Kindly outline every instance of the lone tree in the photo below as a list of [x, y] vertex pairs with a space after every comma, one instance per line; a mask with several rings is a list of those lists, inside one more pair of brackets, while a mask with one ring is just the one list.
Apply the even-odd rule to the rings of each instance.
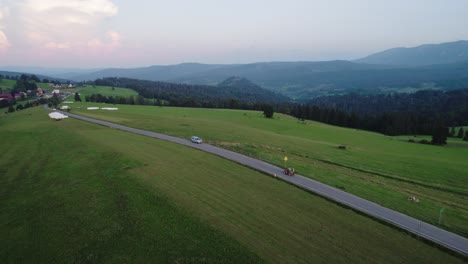
[[457, 137], [459, 138], [463, 138], [464, 136], [464, 132], [463, 127], [459, 127], [461, 128], [459, 129]]
[[455, 132], [456, 134], [455, 130], [455, 127], [451, 127], [449, 134], [450, 137], [455, 137]]
[[274, 114], [274, 111], [272, 106], [270, 105], [263, 105], [263, 115], [267, 118], [272, 118]]
[[78, 92], [75, 92], [75, 94], [74, 98], [75, 102], [79, 102], [77, 101], [82, 102], [80, 95], [79, 96]]
[[449, 132], [447, 127], [445, 127], [443, 123], [439, 121], [439, 122], [436, 123], [433, 129], [433, 132], [432, 139], [431, 143], [435, 145], [446, 145], [447, 138], [448, 132]]
[[59, 97], [55, 92], [51, 98], [50, 97], [48, 104], [49, 102], [49, 106], [54, 106], [52, 107], [57, 108], [60, 103], [60, 101]]

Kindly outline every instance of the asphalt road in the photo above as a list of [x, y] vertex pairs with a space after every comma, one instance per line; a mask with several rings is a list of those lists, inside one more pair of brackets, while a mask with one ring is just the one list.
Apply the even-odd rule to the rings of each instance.
[[418, 235], [463, 255], [468, 256], [468, 239], [453, 233], [384, 207], [377, 204], [337, 189], [300, 175], [291, 176], [287, 176], [282, 173], [282, 168], [277, 167], [262, 161], [237, 153], [207, 144], [197, 144], [193, 143], [189, 140], [138, 129], [124, 126], [65, 112], [57, 111], [74, 118], [129, 132], [160, 139], [184, 145], [217, 155], [263, 172], [269, 175], [280, 179], [304, 189], [313, 192], [336, 202], [342, 204], [376, 218]]

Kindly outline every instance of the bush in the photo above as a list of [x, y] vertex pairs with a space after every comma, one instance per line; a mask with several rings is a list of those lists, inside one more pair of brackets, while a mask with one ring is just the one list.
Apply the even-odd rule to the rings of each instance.
[[431, 142], [425, 139], [421, 140], [420, 139], [419, 143], [424, 144], [431, 144]]
[[272, 118], [274, 114], [274, 111], [272, 106], [270, 105], [264, 105], [263, 108], [263, 113], [266, 118]]
[[340, 149], [345, 150], [347, 149], [347, 146], [343, 145], [341, 145], [337, 147]]

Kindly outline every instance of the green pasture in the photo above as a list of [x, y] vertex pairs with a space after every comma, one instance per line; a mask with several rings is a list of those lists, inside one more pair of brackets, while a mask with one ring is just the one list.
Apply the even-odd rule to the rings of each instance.
[[[464, 141], [462, 138], [452, 137], [448, 137], [447, 140], [447, 146], [450, 147], [467, 147], [468, 149], [468, 141]], [[402, 140], [402, 141], [409, 142], [407, 141], [412, 140], [419, 144], [419, 141], [424, 140], [430, 141], [432, 140], [432, 136], [428, 135], [419, 135], [415, 136], [401, 136], [395, 137]], [[456, 132], [458, 132], [458, 128], [457, 127]], [[465, 128], [464, 129], [466, 132]]]
[[16, 80], [2, 79], [0, 81], [0, 87], [3, 91], [3, 93], [9, 93], [16, 83]]
[[[56, 89], [52, 86], [48, 84], [50, 83], [46, 83], [41, 82], [37, 83], [36, 83], [38, 87], [44, 88], [47, 89]], [[61, 89], [60, 87], [59, 89]]]
[[[0, 117], [0, 136], [3, 140], [3, 151], [0, 156], [0, 257], [4, 263], [32, 262], [37, 263], [70, 262], [118, 263], [125, 262], [150, 263], [254, 263], [262, 262], [283, 263], [462, 263], [462, 259], [458, 259], [403, 232], [268, 176], [226, 160], [191, 148], [80, 121], [71, 118], [60, 121], [49, 120], [44, 109], [37, 107]], [[201, 122], [200, 127], [211, 125], [200, 109], [169, 109], [153, 107], [154, 111], [166, 112], [165, 116], [196, 120], [179, 123], [186, 129]], [[214, 110], [208, 114], [210, 118], [232, 116], [232, 124], [249, 117], [261, 126], [265, 125], [256, 112]], [[139, 116], [132, 112], [146, 108], [123, 108], [119, 122], [129, 122], [126, 117]], [[182, 132], [190, 135], [195, 132], [209, 140], [210, 134], [197, 126], [197, 131]], [[278, 122], [295, 122], [284, 115]], [[152, 117], [160, 121], [159, 114], [153, 111]], [[237, 131], [232, 131], [226, 138], [234, 137]], [[227, 120], [221, 126], [231, 123]], [[259, 136], [252, 134], [252, 140]]]
[[138, 95], [135, 91], [130, 89], [117, 87], [116, 88], [115, 86], [113, 91], [111, 86], [97, 86], [87, 85], [84, 87], [79, 89], [79, 93], [83, 102], [85, 96], [95, 94], [100, 94], [104, 96], [122, 96], [120, 97], [136, 96]]
[[[128, 153], [119, 153], [104, 145], [88, 140], [79, 134], [93, 131], [106, 134], [101, 128], [72, 120], [59, 122], [49, 119], [45, 110], [37, 107], [0, 117], [0, 137], [7, 142], [3, 144], [4, 150], [0, 156], [0, 257], [3, 263], [121, 263], [125, 262], [144, 263], [174, 263], [213, 262], [232, 262], [238, 258], [243, 262], [260, 262], [260, 258], [238, 242], [205, 223], [168, 199], [167, 195], [158, 192], [138, 178], [132, 171], [141, 166], [141, 162]], [[110, 131], [115, 144], [122, 138], [114, 131]], [[80, 133], [72, 132], [78, 129]]]
[[[99, 104], [83, 104], [81, 109], [72, 109], [76, 113], [129, 126], [186, 138], [195, 135], [202, 137], [206, 142], [249, 155], [277, 165], [295, 167], [298, 173], [378, 203], [385, 206], [468, 237], [468, 164], [466, 160], [468, 149], [457, 144], [446, 147], [410, 143], [400, 137], [390, 137], [375, 133], [331, 126], [311, 121], [302, 122], [289, 116], [276, 114], [274, 119], [265, 119], [261, 112], [238, 110], [201, 109], [119, 105], [119, 111], [87, 111], [85, 106], [99, 106]], [[407, 199], [413, 196], [418, 197], [419, 204]], [[439, 223], [439, 210], [445, 208], [444, 214]], [[285, 156], [289, 157], [286, 165], [283, 160]], [[344, 151], [338, 147], [342, 145], [347, 147]]]

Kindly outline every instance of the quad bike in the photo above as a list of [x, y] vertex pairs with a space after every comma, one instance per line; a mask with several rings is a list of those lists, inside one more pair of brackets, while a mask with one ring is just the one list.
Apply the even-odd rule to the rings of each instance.
[[283, 170], [284, 174], [291, 176], [295, 175], [295, 173], [294, 168], [287, 168]]

